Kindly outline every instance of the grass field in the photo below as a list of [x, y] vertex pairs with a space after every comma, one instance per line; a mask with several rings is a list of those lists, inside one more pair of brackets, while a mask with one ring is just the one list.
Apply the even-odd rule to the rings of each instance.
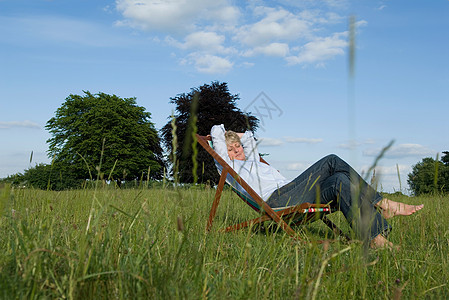
[[[114, 189], [81, 190], [56, 192], [27, 189], [11, 189], [7, 185], [1, 189], [0, 297], [4, 299], [42, 299], [46, 298], [71, 299], [133, 299], [146, 298], [179, 299], [397, 299], [447, 299], [449, 295], [449, 220], [447, 216], [449, 201], [447, 197], [396, 198], [392, 199], [414, 204], [425, 203], [425, 209], [412, 216], [394, 218], [390, 222], [394, 228], [389, 239], [402, 248], [398, 251], [380, 250], [365, 253], [360, 243], [341, 240], [320, 244], [297, 241], [280, 232], [263, 233], [245, 229], [236, 233], [219, 233], [218, 228], [258, 215], [229, 191], [225, 191], [211, 232], [205, 233], [205, 225], [215, 190], [206, 188], [174, 189], [159, 188], [118, 190]], [[310, 225], [297, 228], [303, 240], [336, 239], [320, 220]], [[338, 212], [332, 217], [346, 226], [343, 216]]]

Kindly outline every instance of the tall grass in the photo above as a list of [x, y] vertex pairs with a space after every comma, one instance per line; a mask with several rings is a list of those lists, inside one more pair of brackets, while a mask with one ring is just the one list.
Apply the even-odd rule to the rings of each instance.
[[[225, 191], [212, 232], [206, 233], [205, 226], [214, 190], [205, 188], [172, 190], [161, 188], [120, 190], [109, 189], [56, 192], [27, 189], [8, 190], [6, 186], [2, 191], [2, 200], [0, 256], [0, 297], [4, 299], [19, 298], [67, 298], [71, 299], [104, 298], [117, 299], [154, 298], [224, 299], [231, 298], [309, 299], [320, 298], [392, 298], [400, 296], [407, 298], [444, 298], [448, 295], [449, 267], [448, 261], [449, 245], [449, 222], [445, 215], [449, 205], [448, 200], [441, 197], [403, 198], [393, 199], [412, 203], [425, 202], [426, 208], [413, 216], [392, 218], [393, 230], [389, 239], [402, 247], [400, 251], [370, 251], [367, 259], [362, 255], [363, 249], [361, 243], [338, 241], [323, 244], [307, 243], [292, 239], [280, 231], [262, 233], [249, 230], [228, 234], [218, 232], [218, 228], [253, 217], [254, 213], [229, 191]], [[310, 225], [298, 228], [303, 239], [324, 239], [333, 235], [320, 220]], [[89, 215], [91, 219], [90, 229], [86, 231]]]

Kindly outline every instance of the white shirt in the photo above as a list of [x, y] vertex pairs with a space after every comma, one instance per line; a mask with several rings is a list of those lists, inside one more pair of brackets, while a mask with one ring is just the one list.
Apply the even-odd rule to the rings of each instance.
[[[212, 126], [211, 133], [214, 149], [236, 172], [265, 202], [275, 190], [290, 182], [286, 178], [279, 173], [276, 169], [271, 166], [264, 163], [260, 162], [259, 154], [257, 150], [257, 146], [253, 136], [252, 132], [248, 131], [245, 132], [241, 139], [241, 143], [243, 147], [246, 159], [247, 160], [231, 160], [228, 155], [226, 142], [225, 141], [225, 131], [224, 124]], [[238, 185], [231, 184], [241, 192], [245, 191]], [[221, 167], [217, 162], [217, 167], [221, 171]]]

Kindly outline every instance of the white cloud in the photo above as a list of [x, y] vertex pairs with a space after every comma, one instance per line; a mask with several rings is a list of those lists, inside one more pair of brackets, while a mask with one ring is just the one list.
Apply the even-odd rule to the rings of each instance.
[[0, 129], [20, 128], [31, 128], [40, 129], [41, 127], [40, 125], [34, 122], [27, 120], [23, 121], [16, 121], [0, 122]]
[[229, 4], [224, 0], [217, 0], [213, 1], [207, 0], [169, 0], [116, 0], [116, 8], [126, 19], [117, 22], [119, 24], [150, 31], [158, 31], [172, 33], [179, 33], [197, 29], [199, 23], [209, 20], [226, 24], [235, 22], [239, 14], [239, 9]]
[[324, 3], [331, 7], [341, 7], [348, 6], [350, 2], [351, 1], [345, 0], [324, 0]]
[[374, 174], [374, 179], [377, 184], [378, 190], [382, 190], [390, 192], [400, 191], [407, 194], [407, 183], [408, 175], [412, 169], [411, 165], [397, 164], [399, 165], [393, 164], [395, 165], [382, 165], [376, 166], [376, 168], [368, 174], [365, 173], [372, 167], [367, 165], [362, 167], [360, 174], [370, 182], [370, 184], [372, 179]]
[[181, 43], [171, 37], [167, 37], [166, 41], [170, 44], [184, 50], [188, 50], [201, 51], [207, 53], [229, 54], [236, 51], [232, 49], [224, 47], [225, 37], [224, 35], [218, 34], [215, 32], [197, 31], [199, 32], [194, 32], [188, 35], [184, 38], [184, 43]]
[[288, 143], [298, 143], [315, 144], [320, 143], [324, 140], [320, 138], [299, 138], [289, 137], [285, 137], [284, 140]]
[[365, 20], [359, 20], [361, 21], [357, 21], [355, 22], [356, 28], [363, 27], [368, 25], [368, 22]]
[[[391, 147], [384, 155], [385, 158], [395, 158], [412, 157], [416, 157], [433, 156], [437, 153], [424, 146], [417, 144], [399, 144], [401, 145]], [[370, 149], [363, 152], [364, 156], [371, 156], [375, 157], [379, 155], [382, 149]]]
[[288, 44], [284, 43], [273, 43], [263, 46], [256, 47], [250, 50], [247, 51], [242, 55], [250, 57], [259, 54], [270, 56], [286, 57], [289, 53], [289, 48]]
[[245, 68], [250, 68], [254, 66], [255, 64], [256, 63], [248, 62], [244, 62], [240, 65]]
[[374, 144], [375, 142], [375, 141], [371, 139], [367, 139], [363, 141], [349, 141], [345, 143], [341, 144], [340, 143], [337, 147], [341, 149], [353, 150], [354, 149], [361, 146], [365, 145]]
[[308, 35], [310, 31], [310, 24], [308, 21], [304, 20], [284, 9], [277, 9], [266, 7], [258, 7], [253, 11], [257, 15], [264, 15], [263, 19], [255, 23], [242, 26], [236, 36], [236, 40], [243, 44], [255, 47], [261, 45], [268, 44], [273, 41], [286, 40], [293, 40]]
[[338, 148], [343, 149], [351, 150], [356, 148], [361, 145], [363, 144], [361, 142], [353, 141], [349, 141], [349, 142], [341, 144], [337, 146]]
[[398, 174], [398, 170], [399, 168], [399, 173], [401, 177], [405, 177], [404, 176], [400, 174], [407, 174], [411, 171], [411, 167], [410, 165], [406, 165], [398, 164], [399, 165], [385, 166], [380, 166], [376, 167], [376, 174], [378, 174], [382, 176], [386, 176], [390, 175], [397, 176]]
[[[407, 174], [411, 170], [411, 166], [410, 165], [402, 164], [395, 164], [391, 165], [377, 165], [375, 168], [375, 172], [376, 176], [396, 176], [397, 178], [398, 172], [398, 168], [399, 170], [400, 176], [403, 177], [403, 174]], [[366, 175], [366, 172], [373, 166], [369, 165], [365, 165], [360, 168], [360, 173]], [[372, 173], [368, 176], [372, 176]]]
[[281, 139], [275, 138], [262, 137], [264, 138], [259, 138], [260, 144], [262, 146], [279, 146], [284, 144], [285, 143], [295, 143], [314, 144], [320, 143], [324, 140], [323, 139], [317, 138], [305, 138], [285, 137]]
[[347, 32], [343, 32], [339, 33], [335, 33], [331, 36], [323, 38], [319, 37], [299, 48], [299, 53], [295, 56], [286, 57], [289, 64], [316, 63], [331, 59], [338, 55], [343, 55], [346, 47], [348, 43], [346, 39], [347, 35]]
[[264, 137], [259, 139], [260, 143], [259, 145], [262, 146], [279, 146], [283, 144], [283, 141], [279, 139], [269, 138]]
[[287, 170], [290, 171], [304, 171], [307, 167], [311, 166], [309, 164], [300, 162], [296, 162], [292, 163], [289, 163], [286, 167]]
[[[264, 2], [233, 2], [229, 0], [116, 0], [116, 8], [124, 17], [117, 24], [163, 35], [166, 43], [185, 52], [182, 61], [195, 65], [198, 71], [208, 73], [218, 72], [225, 73], [232, 69], [235, 62], [239, 61], [238, 65], [255, 64], [251, 61], [243, 63], [242, 57], [252, 58], [260, 55], [284, 58], [289, 65], [310, 64], [322, 65], [325, 61], [343, 54], [347, 45], [347, 33], [333, 31], [331, 26], [342, 23], [344, 19], [337, 11], [347, 1], [327, 1], [318, 6], [312, 0], [299, 5], [292, 1], [284, 1], [273, 7]], [[359, 21], [361, 26], [366, 21]]]
[[228, 60], [228, 59], [213, 55], [207, 54], [196, 53], [192, 53], [183, 61], [187, 64], [193, 64], [196, 70], [202, 73], [215, 74], [219, 73], [222, 74], [229, 72], [233, 68], [233, 63]]
[[214, 52], [218, 52], [223, 50], [223, 44], [225, 40], [225, 36], [218, 34], [214, 32], [207, 32], [201, 31], [199, 32], [195, 32], [186, 36], [185, 40], [184, 47], [188, 49], [196, 49], [205, 50], [210, 49]]
[[239, 18], [242, 16], [240, 10], [235, 6], [233, 6], [227, 3], [228, 1], [221, 0], [219, 1], [207, 1], [209, 2], [213, 2], [217, 5], [216, 9], [212, 10], [205, 11], [206, 15], [205, 17], [210, 21], [213, 21], [215, 26], [214, 27], [218, 30], [228, 30], [233, 28], [237, 23]]

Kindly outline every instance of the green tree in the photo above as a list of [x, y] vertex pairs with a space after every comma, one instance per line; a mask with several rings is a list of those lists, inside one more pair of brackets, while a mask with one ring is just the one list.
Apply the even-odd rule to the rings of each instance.
[[[180, 94], [170, 100], [171, 103], [175, 104], [174, 123], [176, 127], [176, 138], [178, 142], [176, 146], [176, 157], [179, 181], [185, 183], [190, 183], [194, 182], [194, 178], [193, 174], [194, 164], [192, 159], [193, 149], [197, 146], [191, 147], [194, 142], [192, 133], [196, 132], [201, 135], [208, 135], [212, 126], [218, 124], [224, 124], [227, 129], [241, 132], [248, 130], [255, 131], [258, 126], [259, 121], [256, 117], [241, 111], [237, 106], [237, 101], [240, 99], [238, 95], [232, 95], [229, 91], [227, 83], [221, 83], [216, 81], [209, 84], [205, 84], [196, 88], [192, 88], [190, 92]], [[198, 182], [205, 182], [217, 183], [219, 178], [214, 162], [208, 153], [198, 145], [196, 160], [198, 164]], [[173, 152], [172, 117], [162, 129], [162, 139], [167, 150], [170, 154], [170, 161], [174, 162]]]
[[443, 155], [441, 159], [442, 162], [447, 166], [449, 166], [449, 151], [443, 151], [443, 153], [442, 151]]
[[84, 181], [80, 179], [76, 179], [76, 174], [72, 174], [72, 170], [68, 168], [64, 168], [57, 164], [50, 165], [48, 164], [38, 164], [34, 167], [30, 168], [25, 171], [22, 178], [21, 177], [22, 182], [18, 182], [15, 184], [20, 184], [27, 187], [31, 187], [45, 190], [47, 189], [60, 191], [58, 190], [74, 189], [81, 188]]
[[442, 151], [443, 155], [441, 159], [444, 165], [441, 176], [442, 176], [442, 181], [444, 185], [442, 189], [443, 189], [444, 192], [449, 193], [449, 151]]
[[23, 174], [19, 172], [18, 173], [11, 175], [7, 175], [9, 176], [0, 179], [0, 183], [3, 183], [12, 184], [16, 186], [17, 186], [22, 182], [24, 181], [24, 174]]
[[135, 180], [141, 178], [160, 178], [164, 167], [160, 139], [154, 126], [150, 119], [151, 114], [136, 104], [136, 98], [121, 98], [117, 96], [103, 93], [93, 94], [87, 91], [84, 96], [71, 94], [56, 112], [55, 116], [47, 122], [46, 128], [52, 136], [47, 142], [49, 146], [48, 155], [53, 158], [61, 172], [62, 176], [73, 176], [77, 179], [96, 179], [98, 174], [101, 178], [117, 180], [119, 184], [123, 180]]
[[424, 158], [423, 160], [412, 167], [412, 172], [408, 175], [408, 179], [407, 181], [412, 191], [415, 195], [429, 194], [435, 192], [442, 192], [446, 193], [449, 192], [449, 165], [444, 163], [447, 158], [447, 152], [442, 152], [446, 154], [443, 156], [442, 161], [434, 159], [430, 157]]
[[16, 173], [0, 180], [0, 182], [9, 183], [16, 187], [36, 188], [46, 190], [64, 190], [81, 188], [83, 184], [83, 180], [77, 179], [75, 178], [74, 174], [67, 174], [70, 170], [61, 167], [55, 164], [52, 165], [41, 163], [24, 171], [24, 173]]

